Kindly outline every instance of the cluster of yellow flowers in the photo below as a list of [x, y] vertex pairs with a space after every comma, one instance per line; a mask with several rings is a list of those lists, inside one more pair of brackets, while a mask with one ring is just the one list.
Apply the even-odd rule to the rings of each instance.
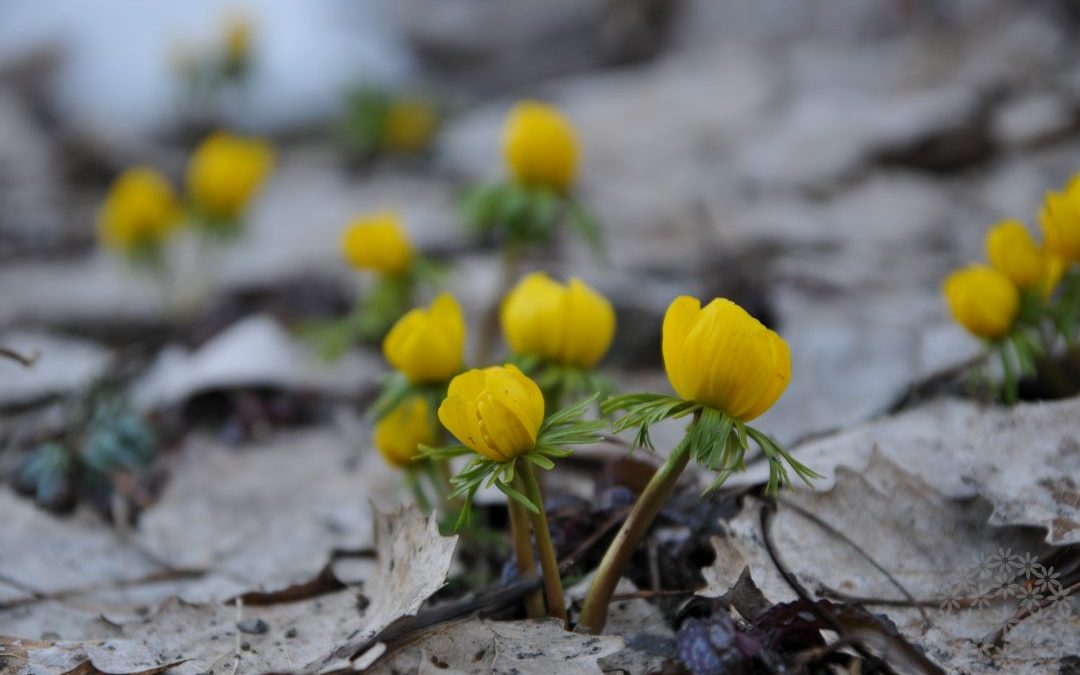
[[[394, 319], [381, 343], [385, 359], [394, 369], [374, 407], [374, 445], [389, 464], [403, 469], [420, 505], [440, 504], [458, 513], [458, 525], [467, 521], [472, 498], [483, 485], [505, 492], [520, 574], [533, 574], [533, 535], [543, 572], [548, 613], [566, 619], [560, 582], [534, 467], [548, 470], [574, 446], [595, 443], [603, 430], [638, 429], [637, 444], [651, 447], [648, 427], [666, 418], [691, 418], [687, 434], [652, 480], [602, 564], [582, 614], [582, 626], [599, 631], [621, 569], [691, 458], [719, 474], [715, 486], [745, 465], [745, 454], [753, 441], [770, 463], [770, 492], [789, 481], [788, 469], [807, 482], [817, 476], [769, 437], [746, 424], [766, 412], [783, 395], [792, 374], [787, 342], [728, 299], [717, 298], [706, 305], [687, 295], [674, 300], [665, 314], [662, 330], [662, 354], [668, 378], [677, 396], [650, 394], [608, 395], [610, 388], [595, 369], [610, 349], [616, 333], [616, 311], [608, 299], [577, 277], [563, 283], [540, 271], [521, 276], [489, 318], [501, 327], [508, 358], [480, 368], [465, 369], [466, 322], [460, 305], [450, 293], [439, 293], [428, 306], [410, 309], [413, 281], [423, 262], [396, 213], [380, 212], [355, 219], [341, 236], [342, 256], [354, 267], [374, 272], [379, 279], [368, 298], [393, 297]], [[573, 128], [558, 110], [546, 104], [525, 100], [512, 108], [503, 127], [502, 150], [510, 182], [471, 193], [468, 214], [481, 229], [498, 228], [508, 249], [549, 239], [558, 218], [589, 220], [571, 196], [578, 172], [578, 144]], [[470, 459], [456, 475], [449, 477], [446, 460], [464, 455]], [[599, 402], [600, 419], [586, 419], [591, 403]], [[422, 480], [430, 480], [435, 499], [430, 499]], [[526, 602], [532, 615], [544, 603]], [[587, 234], [595, 228], [578, 223]]]
[[989, 350], [998, 354], [1004, 371], [1006, 397], [1014, 400], [1017, 374], [1031, 374], [1035, 368], [1035, 360], [1054, 348], [1053, 330], [1069, 344], [1074, 340], [1080, 313], [1080, 280], [1075, 267], [1080, 260], [1080, 182], [1074, 178], [1063, 192], [1049, 192], [1038, 217], [1044, 241], [1038, 244], [1024, 224], [1015, 220], [1002, 221], [991, 228], [986, 237], [986, 253], [989, 264], [972, 264], [952, 273], [944, 282], [943, 291], [953, 318], [972, 334], [987, 341]]
[[154, 168], [139, 166], [124, 170], [111, 186], [98, 215], [99, 236], [104, 245], [132, 257], [156, 256], [167, 239], [174, 234], [187, 215], [206, 228], [220, 232], [235, 232], [248, 205], [273, 165], [273, 153], [265, 142], [218, 132], [202, 141], [191, 156], [186, 173], [187, 203], [183, 205], [166, 177]]

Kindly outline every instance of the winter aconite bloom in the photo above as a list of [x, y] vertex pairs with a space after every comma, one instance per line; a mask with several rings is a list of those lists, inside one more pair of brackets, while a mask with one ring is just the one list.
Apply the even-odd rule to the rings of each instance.
[[553, 106], [534, 101], [523, 101], [514, 106], [507, 117], [503, 131], [503, 151], [506, 163], [514, 179], [528, 186], [549, 188], [558, 192], [565, 192], [571, 187], [576, 176], [578, 159], [578, 143], [573, 128], [563, 115]]
[[610, 302], [579, 279], [573, 278], [565, 285], [556, 282], [543, 273], [539, 272], [525, 276], [504, 300], [501, 311], [502, 329], [511, 349], [515, 354], [537, 356], [552, 362], [585, 370], [593, 368], [607, 351], [613, 338], [615, 329], [615, 314]]
[[414, 153], [423, 150], [430, 144], [435, 132], [438, 122], [436, 111], [430, 103], [420, 98], [403, 98], [391, 102], [387, 108], [384, 131], [384, 142], [389, 150], [400, 153]]
[[273, 164], [273, 152], [268, 144], [260, 140], [240, 137], [222, 132], [217, 132], [204, 139], [194, 151], [187, 168], [187, 186], [189, 197], [198, 213], [214, 220], [232, 222], [240, 217], [268, 174]]
[[154, 248], [173, 232], [179, 223], [181, 212], [173, 191], [167, 180], [155, 170], [147, 167], [134, 167], [123, 172], [112, 185], [98, 215], [99, 234], [103, 242], [108, 246], [125, 253]]
[[1068, 262], [1080, 262], [1080, 185], [1074, 182], [1065, 192], [1052, 192], [1047, 194], [1040, 215], [1040, 223], [1047, 251], [1064, 259]]
[[986, 241], [987, 256], [992, 266], [1007, 277], [1021, 290], [1034, 288], [1042, 283], [1046, 272], [1045, 257], [1025, 226], [1018, 221], [1010, 220], [998, 223], [988, 233]]
[[664, 318], [662, 334], [662, 351], [668, 379], [680, 397], [721, 411], [731, 417], [746, 422], [760, 416], [776, 402], [787, 387], [792, 372], [788, 346], [784, 340], [730, 300], [717, 298], [702, 309], [700, 300], [682, 295], [670, 305]]
[[406, 467], [416, 462], [419, 445], [433, 445], [437, 439], [436, 431], [433, 426], [428, 403], [422, 396], [414, 396], [402, 402], [376, 424], [374, 432], [374, 442], [377, 449], [387, 462], [398, 467]]
[[544, 398], [537, 384], [512, 365], [469, 370], [454, 378], [449, 385], [448, 395], [439, 408], [438, 416], [443, 425], [463, 444], [483, 456], [497, 462], [507, 461], [534, 449], [538, 432], [544, 417]]
[[952, 314], [956, 321], [974, 335], [989, 339], [1001, 338], [1011, 331], [1019, 310], [1020, 302], [1019, 292], [1009, 278], [997, 271], [984, 265], [971, 265], [953, 273], [946, 279], [943, 290]]
[[343, 255], [349, 263], [358, 268], [372, 270], [386, 277], [395, 277], [404, 274], [408, 269], [414, 257], [414, 251], [398, 215], [391, 212], [379, 212], [355, 219], [343, 234], [341, 243]]
[[383, 347], [384, 356], [393, 367], [402, 372], [411, 384], [433, 383], [447, 380], [462, 370], [465, 335], [465, 325], [461, 309], [457, 301], [449, 293], [441, 293], [428, 308], [417, 308], [410, 311], [397, 321], [384, 340]]

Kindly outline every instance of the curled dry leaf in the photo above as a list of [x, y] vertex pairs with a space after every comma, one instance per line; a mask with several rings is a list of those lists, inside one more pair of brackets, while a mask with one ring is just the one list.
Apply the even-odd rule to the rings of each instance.
[[[804, 444], [793, 452], [801, 461], [827, 477], [816, 486], [821, 490], [835, 485], [839, 466], [862, 472], [875, 451], [945, 496], [961, 499], [982, 496], [994, 506], [990, 522], [997, 525], [1029, 525], [1047, 528], [1046, 542], [1056, 545], [1080, 544], [1080, 426], [1080, 397], [1052, 403], [1027, 403], [1012, 408], [986, 407], [969, 402], [949, 399], [937, 400], [908, 411]], [[729, 485], [764, 484], [769, 469], [760, 463], [729, 479]]]

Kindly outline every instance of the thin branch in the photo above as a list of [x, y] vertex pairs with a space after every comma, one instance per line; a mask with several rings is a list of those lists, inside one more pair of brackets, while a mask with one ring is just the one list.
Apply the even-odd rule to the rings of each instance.
[[0, 357], [6, 358], [16, 362], [27, 368], [33, 367], [40, 356], [40, 353], [36, 351], [31, 352], [28, 356], [7, 347], [0, 346]]
[[991, 644], [995, 646], [1000, 646], [1009, 631], [1023, 621], [1056, 603], [1061, 601], [1080, 590], [1080, 581], [1066, 588], [1060, 596], [1049, 597], [1040, 602], [1035, 608], [1026, 608], [1018, 610], [1012, 617], [1002, 623], [996, 631], [987, 638], [982, 639], [983, 644]]

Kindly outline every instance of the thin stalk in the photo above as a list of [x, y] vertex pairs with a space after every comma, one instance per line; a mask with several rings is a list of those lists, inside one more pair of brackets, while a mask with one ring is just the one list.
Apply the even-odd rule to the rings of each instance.
[[654, 475], [639, 498], [606, 552], [598, 568], [585, 600], [576, 631], [599, 634], [606, 624], [608, 608], [619, 580], [632, 555], [652, 524], [663, 505], [667, 501], [690, 458], [690, 445], [684, 438]]
[[530, 500], [539, 507], [538, 513], [531, 515], [532, 522], [544, 580], [544, 587], [549, 616], [561, 619], [565, 627], [568, 620], [557, 558], [553, 546], [540, 488], [532, 463], [522, 462], [519, 466], [518, 474], [523, 482]]
[[[489, 363], [493, 358], [500, 330], [500, 310], [502, 297], [498, 296], [483, 317], [480, 329], [476, 359], [480, 363]], [[498, 283], [494, 288], [499, 289], [509, 289], [518, 278], [522, 254], [521, 248], [513, 244], [506, 244], [503, 249], [500, 263]]]
[[[530, 533], [528, 515], [523, 506], [512, 499], [507, 499], [511, 531], [511, 536], [514, 548], [519, 578], [523, 580], [535, 577], [535, 561]], [[530, 618], [540, 618], [544, 616], [545, 612], [541, 590], [537, 590], [526, 595], [525, 602], [527, 614]]]
[[431, 512], [431, 504], [423, 488], [420, 478], [420, 474], [416, 468], [410, 467], [405, 470], [405, 476], [406, 484], [412, 492], [419, 508], [426, 514]]

